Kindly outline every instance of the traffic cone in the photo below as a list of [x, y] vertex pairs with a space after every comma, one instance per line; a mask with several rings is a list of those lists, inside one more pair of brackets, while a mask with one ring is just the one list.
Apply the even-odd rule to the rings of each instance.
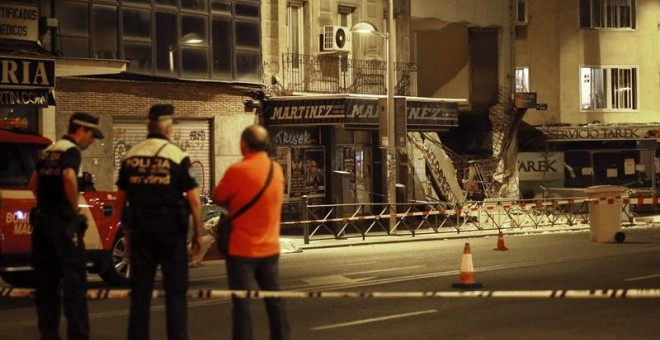
[[451, 284], [453, 288], [471, 289], [482, 288], [483, 284], [476, 282], [474, 275], [471, 252], [469, 243], [465, 243], [464, 249], [461, 260], [460, 277], [460, 282]]
[[505, 251], [509, 249], [505, 246], [503, 233], [500, 229], [498, 236], [498, 239], [497, 248], [494, 248], [494, 250], [503, 251]]

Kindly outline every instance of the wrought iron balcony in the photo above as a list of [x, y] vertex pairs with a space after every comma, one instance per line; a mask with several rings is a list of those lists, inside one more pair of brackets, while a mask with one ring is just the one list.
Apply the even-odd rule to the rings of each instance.
[[[283, 54], [283, 77], [284, 89], [289, 92], [328, 93], [344, 93], [386, 95], [386, 62], [377, 60], [370, 60], [350, 59], [347, 55], [337, 54], [303, 55], [299, 54]], [[417, 96], [417, 64], [395, 62], [394, 67], [395, 78], [394, 85], [394, 95]]]

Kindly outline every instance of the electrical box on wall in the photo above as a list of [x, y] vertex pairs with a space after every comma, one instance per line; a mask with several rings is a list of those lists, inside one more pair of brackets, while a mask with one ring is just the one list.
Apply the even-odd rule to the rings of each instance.
[[324, 26], [323, 31], [322, 52], [351, 52], [351, 32], [346, 27], [338, 26]]

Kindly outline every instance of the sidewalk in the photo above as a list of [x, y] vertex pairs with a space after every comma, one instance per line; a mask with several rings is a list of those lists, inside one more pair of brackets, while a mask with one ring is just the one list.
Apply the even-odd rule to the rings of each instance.
[[[485, 237], [497, 237], [500, 230], [496, 229], [479, 230], [475, 228], [463, 230], [459, 233], [454, 227], [444, 227], [435, 232], [431, 229], [420, 229], [414, 237], [408, 230], [397, 230], [397, 235], [388, 235], [384, 232], [378, 232], [368, 233], [364, 239], [358, 234], [352, 234], [345, 238], [336, 239], [331, 235], [322, 235], [312, 237], [309, 244], [304, 244], [303, 236], [285, 236], [280, 239], [282, 253], [290, 253], [301, 252], [305, 250], [339, 247], [409, 242]], [[501, 228], [505, 236], [514, 235], [537, 234], [555, 232], [589, 232], [590, 225], [586, 224], [579, 224], [571, 226], [567, 225], [535, 228], [531, 227]], [[633, 226], [625, 226], [621, 229], [624, 233], [626, 229], [638, 227], [660, 227], [660, 215], [655, 216], [635, 217]]]

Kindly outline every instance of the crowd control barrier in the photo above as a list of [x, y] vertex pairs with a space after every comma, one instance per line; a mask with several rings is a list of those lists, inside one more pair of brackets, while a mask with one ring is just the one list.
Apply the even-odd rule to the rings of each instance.
[[593, 196], [589, 197], [556, 198], [548, 199], [493, 199], [481, 201], [469, 201], [462, 205], [455, 205], [445, 202], [422, 202], [398, 203], [393, 206], [395, 213], [390, 215], [390, 206], [385, 203], [308, 204], [307, 197], [303, 197], [300, 210], [303, 214], [299, 220], [283, 221], [281, 226], [289, 228], [295, 226], [301, 229], [306, 245], [315, 239], [360, 237], [364, 240], [369, 235], [376, 235], [390, 234], [390, 218], [394, 217], [396, 234], [408, 233], [413, 237], [421, 233], [458, 233], [474, 231], [499, 231], [506, 229], [569, 227], [583, 225], [587, 226], [590, 222], [589, 203], [597, 200], [600, 205], [612, 203], [612, 208], [620, 209], [622, 216], [622, 226], [633, 225], [632, 205], [660, 205], [660, 198], [654, 197], [640, 198]]

